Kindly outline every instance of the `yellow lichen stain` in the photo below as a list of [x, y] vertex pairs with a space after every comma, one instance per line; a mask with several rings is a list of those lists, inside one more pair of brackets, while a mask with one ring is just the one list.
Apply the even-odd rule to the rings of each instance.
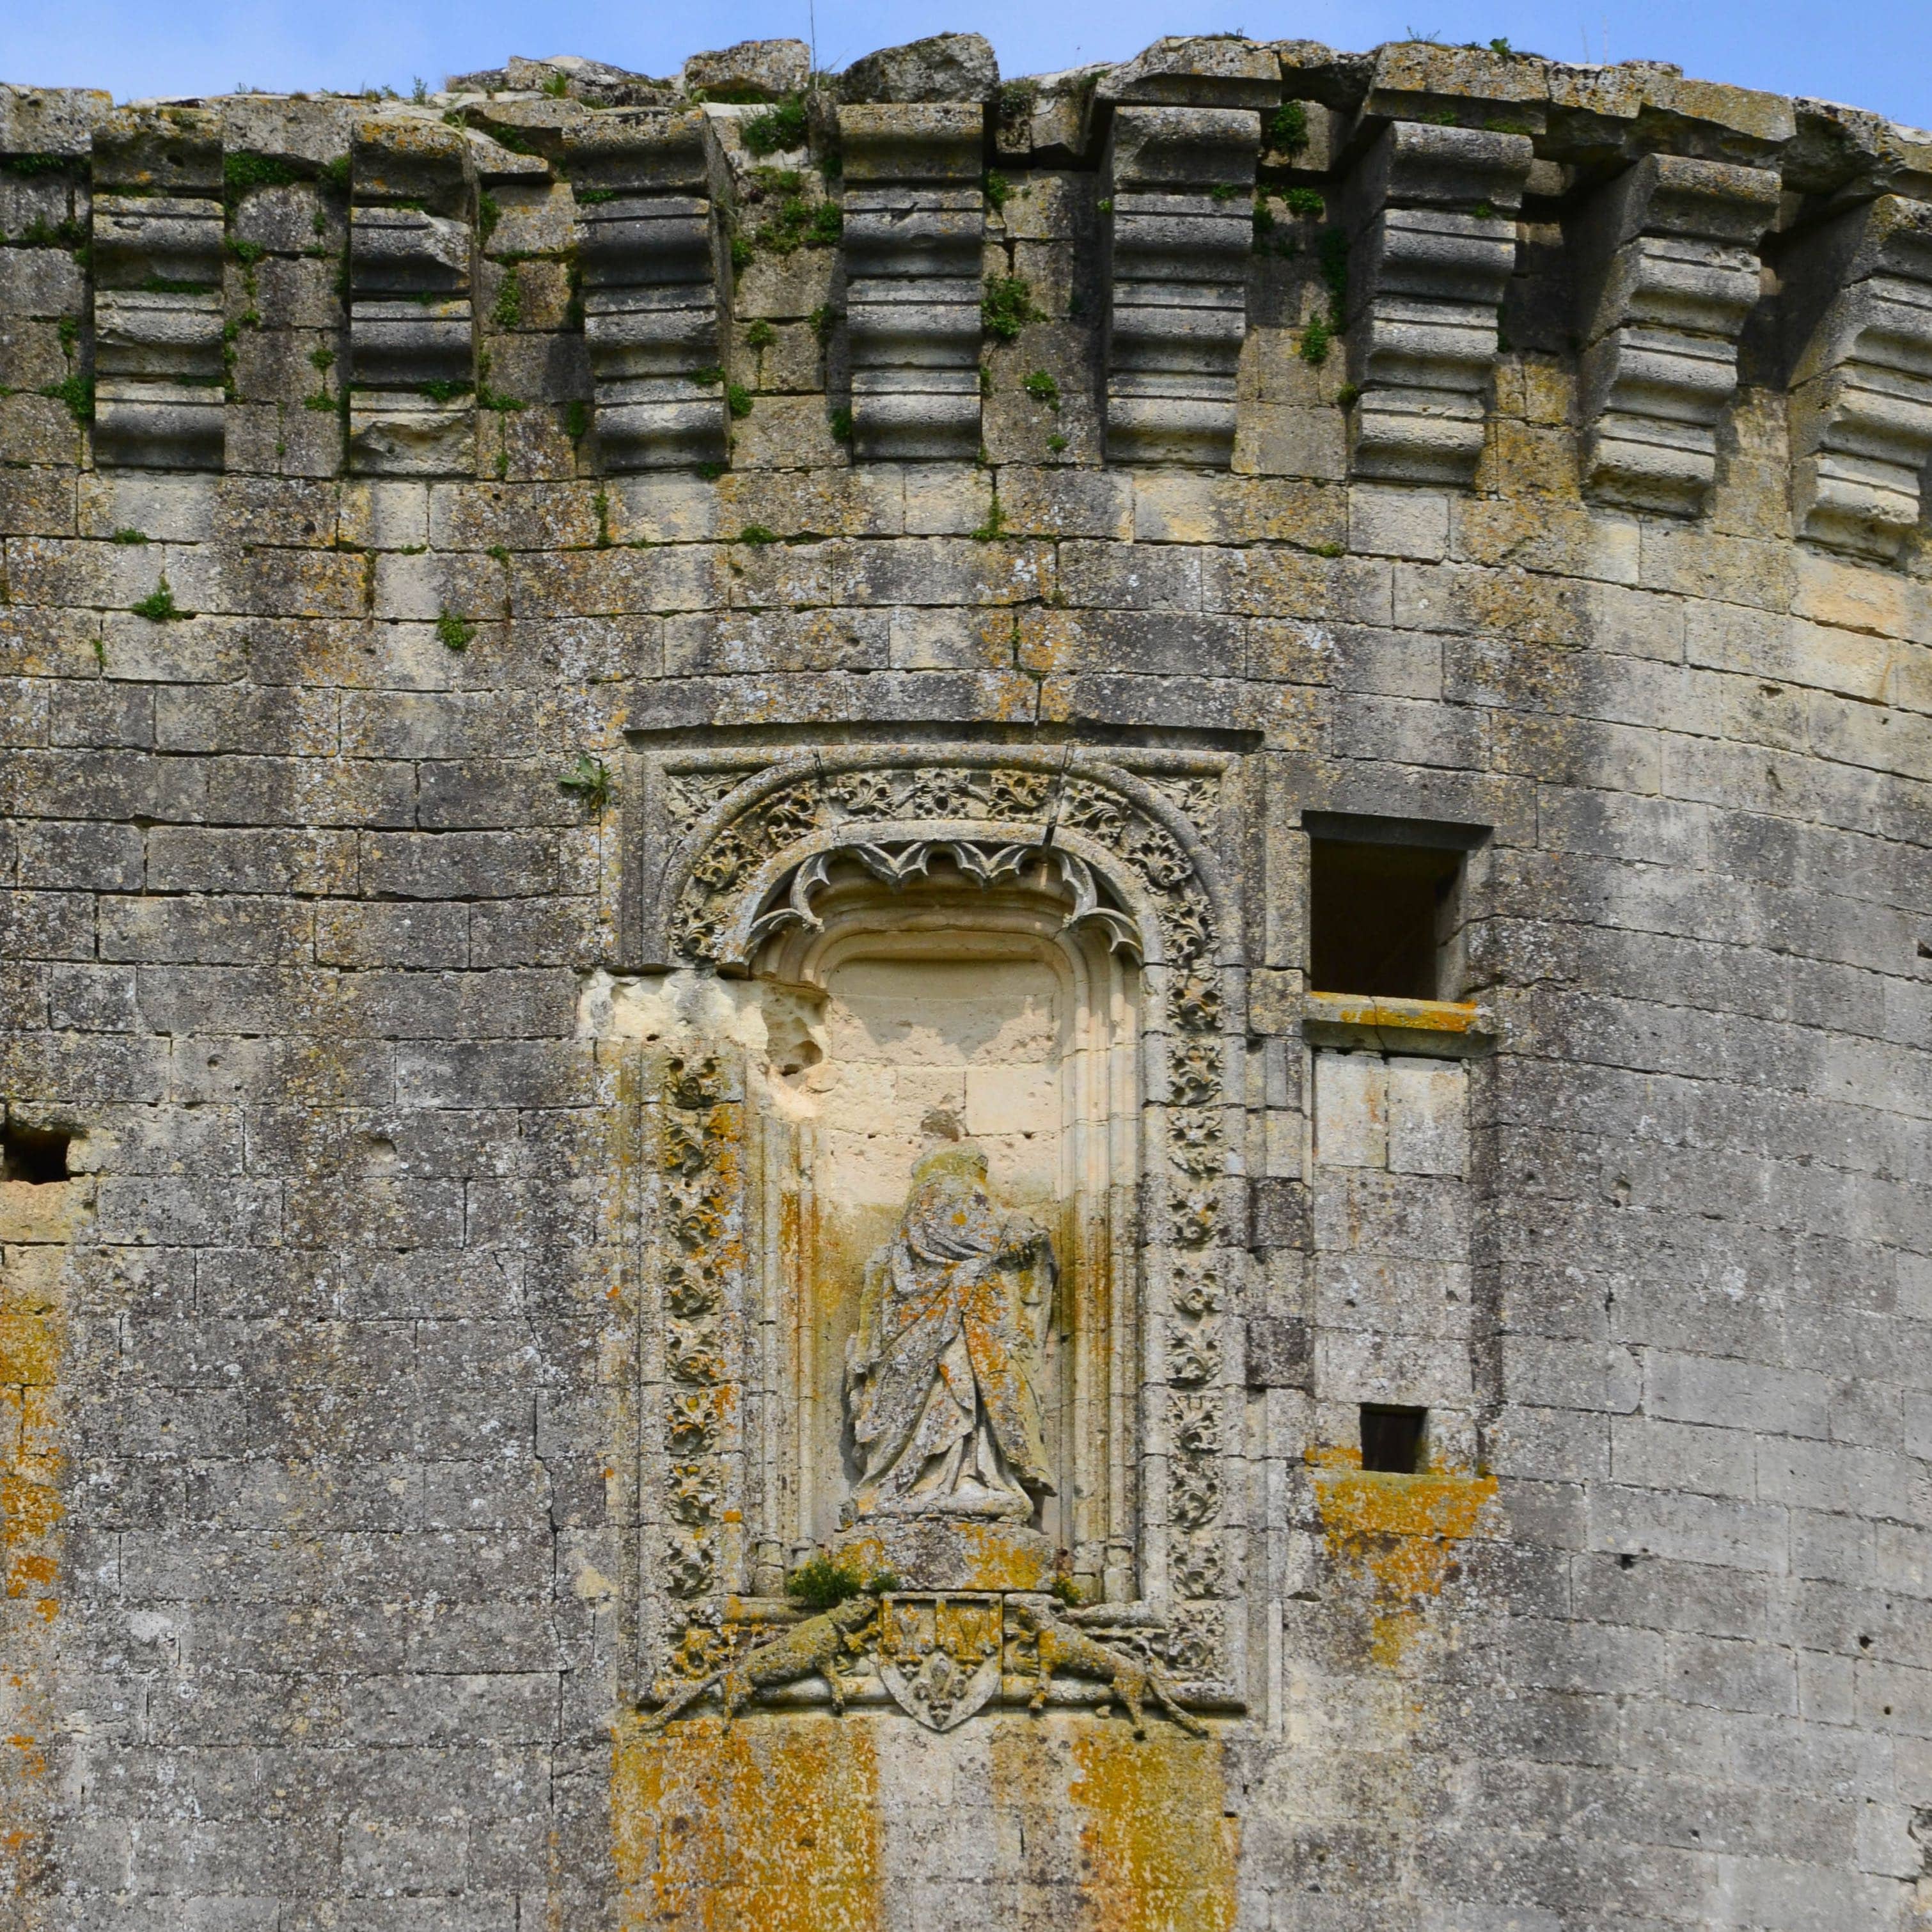
[[673, 1927], [682, 1932], [877, 1932], [882, 1922], [880, 1792], [877, 1756], [870, 1725], [859, 1718], [787, 1713], [773, 1718], [694, 1718], [644, 1736], [635, 1717], [620, 1720], [614, 1733], [611, 1799], [614, 1852], [624, 1932]]
[[0, 1916], [7, 1924], [37, 1924], [32, 1901], [47, 1896], [52, 1797], [46, 1750], [54, 1732], [52, 1627], [60, 1612], [62, 1455], [60, 1373], [67, 1330], [64, 1269], [68, 1246], [94, 1204], [93, 1182], [80, 1178], [48, 1184], [0, 1181], [0, 1652], [10, 1664], [7, 1702], [16, 1726], [0, 1743], [0, 1902], [28, 1901], [26, 1918]]
[[1068, 1795], [1082, 1812], [1081, 1844], [1085, 1870], [1081, 1925], [1089, 1932], [1228, 1932], [1235, 1922], [1239, 1822], [1226, 1814], [1226, 1789], [1219, 1740], [1192, 1738], [1174, 1726], [1150, 1718], [1146, 1738], [1137, 1741], [1124, 1722], [1091, 1720], [1082, 1724], [1072, 1739], [1072, 1755], [1078, 1773]]
[[1368, 1580], [1372, 1596], [1371, 1652], [1376, 1663], [1393, 1667], [1419, 1628], [1423, 1605], [1441, 1594], [1457, 1562], [1457, 1546], [1472, 1536], [1498, 1490], [1495, 1478], [1451, 1468], [1413, 1474], [1363, 1472], [1359, 1449], [1332, 1448], [1312, 1451], [1310, 1458], [1323, 1472], [1315, 1478], [1315, 1492], [1328, 1548], [1339, 1567], [1354, 1570]]

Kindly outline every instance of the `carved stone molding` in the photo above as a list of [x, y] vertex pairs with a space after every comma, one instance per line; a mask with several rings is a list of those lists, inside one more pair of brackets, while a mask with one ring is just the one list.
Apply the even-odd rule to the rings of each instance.
[[1122, 1623], [1101, 1610], [1066, 1612], [1048, 1596], [1027, 1592], [893, 1592], [861, 1594], [773, 1631], [770, 1623], [748, 1621], [721, 1642], [687, 1641], [672, 1668], [656, 1684], [645, 1730], [657, 1731], [716, 1694], [728, 1723], [754, 1700], [800, 1702], [823, 1694], [837, 1711], [890, 1700], [928, 1730], [948, 1732], [997, 1700], [1040, 1711], [1050, 1702], [1118, 1702], [1138, 1738], [1145, 1736], [1148, 1716], [1156, 1714], [1196, 1736], [1204, 1729], [1182, 1702], [1184, 1689], [1170, 1672], [1190, 1670], [1204, 1660], [1197, 1624], [1181, 1624], [1177, 1635], [1142, 1618]]
[[460, 475], [474, 471], [476, 367], [472, 296], [476, 184], [475, 165], [465, 138], [454, 128], [426, 132], [393, 118], [373, 116], [358, 125], [352, 148], [350, 253], [350, 456], [358, 473], [389, 476]]
[[1259, 144], [1258, 116], [1242, 108], [1124, 106], [1115, 110], [1103, 174], [1108, 245], [1107, 454], [1115, 460], [1181, 460], [1226, 466], [1232, 458], [1236, 425], [1237, 370], [1246, 332], [1248, 265], [1252, 248], [1252, 194]]
[[[727, 764], [716, 754], [655, 755], [643, 780], [656, 854], [643, 895], [646, 954], [689, 971], [753, 969], [768, 948], [814, 934], [834, 890], [928, 889], [1014, 895], [1054, 911], [1063, 930], [1088, 933], [1139, 977], [1145, 1098], [1135, 1132], [1144, 1142], [1129, 1279], [1138, 1299], [1139, 1358], [1120, 1365], [1142, 1395], [1120, 1413], [1136, 1474], [1118, 1581], [1175, 1635], [1169, 1665], [1224, 1700], [1235, 1672], [1222, 1604], [1238, 1587], [1240, 1432], [1226, 1402], [1244, 1372], [1239, 1351], [1226, 1348], [1222, 1324], [1245, 1260], [1245, 1184], [1240, 1179], [1240, 928], [1229, 878], [1216, 860], [1226, 774], [1158, 769], [1146, 777], [1094, 756], [968, 748], [892, 752], [857, 748]], [[658, 1142], [665, 1205], [659, 1240], [667, 1530], [655, 1585], [675, 1603], [652, 1673], [716, 1665], [712, 1655], [726, 1598], [776, 1585], [776, 1573], [746, 1567], [749, 1552], [788, 1535], [754, 1495], [734, 1552], [722, 1546], [723, 1520], [741, 1508], [731, 1430], [772, 1427], [783, 1402], [742, 1385], [733, 1324], [742, 1321], [748, 1226], [726, 1186], [748, 1126], [716, 1082], [688, 1064], [667, 1070]], [[969, 1695], [950, 1672], [929, 1694], [942, 1703]]]
[[1792, 362], [1790, 400], [1793, 504], [1803, 536], [1832, 548], [1887, 562], [1895, 558], [1923, 515], [1923, 479], [1932, 452], [1932, 204], [1889, 194], [1826, 223], [1796, 245], [1780, 266], [1786, 287], [1810, 294], [1809, 303], [1794, 298], [1786, 322]]

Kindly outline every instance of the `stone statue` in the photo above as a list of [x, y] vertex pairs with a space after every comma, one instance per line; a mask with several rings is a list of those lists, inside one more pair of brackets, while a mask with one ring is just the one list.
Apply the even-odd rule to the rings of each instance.
[[918, 1162], [898, 1234], [868, 1262], [856, 1331], [848, 1342], [846, 1384], [848, 1417], [863, 1466], [854, 1501], [856, 1515], [930, 1514], [1026, 1520], [1034, 1509], [1033, 1491], [1051, 1491], [1036, 1383], [1058, 1271], [1049, 1238], [1031, 1219], [998, 1207], [989, 1192], [985, 1154], [964, 1142], [943, 1147]]

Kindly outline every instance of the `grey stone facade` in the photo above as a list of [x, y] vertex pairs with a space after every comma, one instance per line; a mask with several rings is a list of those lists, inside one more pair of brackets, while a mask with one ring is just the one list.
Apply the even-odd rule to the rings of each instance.
[[[543, 1928], [1244, 1928], [1244, 1932], [1904, 1932], [1932, 1924], [1932, 1232], [1927, 1216], [1932, 956], [1932, 135], [1638, 64], [1594, 68], [1436, 46], [1164, 40], [1130, 63], [1002, 84], [984, 42], [960, 35], [816, 76], [792, 42], [706, 54], [663, 82], [580, 61], [517, 62], [417, 101], [255, 95], [118, 108], [102, 94], [0, 87], [0, 1924], [104, 1932], [526, 1932]], [[784, 1356], [798, 1173], [776, 1007], [750, 1022], [770, 934], [972, 886], [1019, 932], [1034, 871], [1116, 992], [1135, 1101], [1066, 1120], [1124, 1154], [1082, 1195], [1118, 1234], [1107, 1330], [1066, 1371], [1067, 1611], [1165, 1675], [1208, 1738], [1150, 1709], [1140, 1742], [1075, 1667], [1034, 1714], [1025, 1630], [991, 1611], [998, 1691], [957, 1729], [922, 1729], [867, 1678], [842, 1716], [810, 1687], [650, 1726], [674, 1685], [795, 1625], [784, 1582], [824, 1541], [800, 1417], [832, 1389]], [[1372, 839], [1453, 856], [1433, 998], [1310, 983], [1314, 844]], [[1427, 1412], [1426, 1466], [1364, 1468], [1365, 1411]], [[664, 1256], [688, 1212], [717, 1295], [682, 1305]]]

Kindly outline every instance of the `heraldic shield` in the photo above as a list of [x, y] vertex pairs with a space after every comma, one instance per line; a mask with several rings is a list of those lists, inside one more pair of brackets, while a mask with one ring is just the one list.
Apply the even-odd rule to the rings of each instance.
[[985, 1706], [1000, 1688], [1003, 1642], [1003, 1600], [997, 1592], [940, 1595], [893, 1593], [883, 1599], [877, 1660], [879, 1676], [906, 1713], [934, 1730], [944, 1732], [958, 1725]]

